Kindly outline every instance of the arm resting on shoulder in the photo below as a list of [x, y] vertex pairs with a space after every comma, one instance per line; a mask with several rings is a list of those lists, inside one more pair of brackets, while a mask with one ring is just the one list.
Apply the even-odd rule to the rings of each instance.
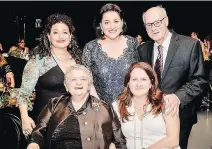
[[203, 91], [207, 82], [205, 77], [204, 70], [204, 62], [201, 48], [200, 43], [199, 41], [196, 41], [192, 48], [190, 59], [190, 68], [188, 72], [188, 82], [187, 82], [180, 88], [175, 92], [175, 94], [180, 100], [181, 106], [183, 107], [189, 103], [194, 99], [200, 95]]

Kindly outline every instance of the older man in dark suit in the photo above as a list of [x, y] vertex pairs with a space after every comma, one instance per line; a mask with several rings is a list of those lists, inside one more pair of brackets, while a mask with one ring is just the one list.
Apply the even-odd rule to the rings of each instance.
[[181, 149], [187, 149], [188, 138], [193, 125], [197, 122], [197, 115], [195, 109], [195, 101], [199, 95], [203, 92], [204, 87], [206, 83], [204, 73], [203, 58], [201, 50], [200, 42], [198, 40], [178, 34], [173, 31], [168, 29], [168, 17], [165, 9], [160, 6], [156, 6], [149, 9], [143, 14], [143, 20], [147, 33], [152, 40], [145, 43], [141, 46], [138, 50], [140, 57], [140, 61], [147, 62], [152, 65], [158, 76], [159, 82], [159, 88], [167, 94], [165, 97], [166, 103], [166, 114], [175, 114], [179, 112], [181, 128], [180, 129], [180, 143]]

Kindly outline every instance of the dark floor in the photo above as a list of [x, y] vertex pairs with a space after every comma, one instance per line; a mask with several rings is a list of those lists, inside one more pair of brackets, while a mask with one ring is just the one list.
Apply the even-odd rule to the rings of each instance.
[[212, 110], [210, 110], [208, 118], [207, 119], [207, 115], [206, 111], [202, 111], [198, 112], [198, 123], [194, 125], [190, 136], [189, 141], [188, 149], [212, 149], [212, 112], [211, 112]]

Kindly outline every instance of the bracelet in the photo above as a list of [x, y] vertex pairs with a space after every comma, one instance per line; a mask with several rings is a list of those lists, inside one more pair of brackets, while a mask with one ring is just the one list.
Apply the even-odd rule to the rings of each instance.
[[3, 66], [5, 73], [12, 72], [11, 66], [7, 64], [3, 65]]

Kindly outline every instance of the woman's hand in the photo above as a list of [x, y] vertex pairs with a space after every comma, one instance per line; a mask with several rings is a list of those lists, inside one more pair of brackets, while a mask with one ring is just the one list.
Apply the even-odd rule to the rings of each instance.
[[30, 143], [27, 147], [27, 149], [40, 149], [39, 145], [35, 143]]
[[7, 84], [10, 84], [9, 88], [10, 87], [15, 87], [15, 85], [14, 74], [12, 72], [8, 72], [6, 75], [6, 80]]
[[109, 147], [109, 149], [116, 149], [115, 144], [113, 143], [111, 143]]
[[22, 126], [23, 134], [26, 136], [30, 135], [32, 132], [33, 128], [35, 128], [35, 124], [32, 118], [28, 116], [24, 116], [22, 117], [21, 118], [22, 122]]

